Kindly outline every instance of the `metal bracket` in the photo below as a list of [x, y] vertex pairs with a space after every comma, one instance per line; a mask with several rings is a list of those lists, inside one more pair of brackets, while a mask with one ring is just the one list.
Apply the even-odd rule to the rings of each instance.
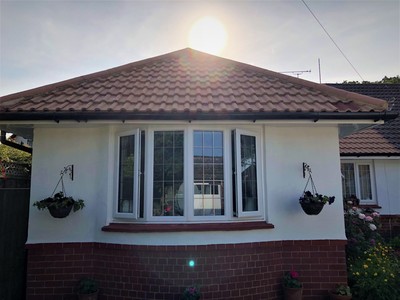
[[311, 172], [311, 168], [307, 163], [303, 162], [303, 178], [307, 177], [306, 176], [306, 172], [310, 173], [309, 174], [313, 173]]
[[74, 178], [74, 165], [72, 164], [70, 165], [68, 165], [61, 170], [61, 174], [60, 172], [61, 177], [66, 174], [68, 173], [68, 174], [72, 182]]

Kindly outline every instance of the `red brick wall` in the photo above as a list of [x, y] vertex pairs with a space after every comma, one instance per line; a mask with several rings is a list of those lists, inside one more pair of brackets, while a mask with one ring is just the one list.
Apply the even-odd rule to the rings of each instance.
[[382, 226], [379, 231], [382, 236], [387, 239], [390, 239], [400, 235], [400, 215], [381, 215], [380, 217], [380, 221]]
[[[289, 270], [294, 267], [299, 273], [304, 286], [304, 299], [326, 299], [327, 291], [339, 283], [346, 283], [345, 241], [337, 240], [324, 240], [322, 241], [293, 241], [191, 246], [137, 246], [97, 243], [80, 243], [34, 244], [28, 245], [27, 292], [27, 299], [75, 299], [74, 287], [79, 279], [86, 276], [93, 277], [99, 281], [101, 290], [100, 299], [114, 300], [131, 299], [178, 299], [186, 286], [196, 284], [200, 286], [203, 295], [202, 299], [282, 299], [282, 291], [281, 282], [284, 271]], [[192, 268], [187, 265], [192, 258], [197, 264]]]

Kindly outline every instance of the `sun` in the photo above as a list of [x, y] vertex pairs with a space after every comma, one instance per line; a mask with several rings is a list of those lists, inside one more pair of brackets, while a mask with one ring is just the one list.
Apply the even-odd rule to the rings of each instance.
[[213, 17], [207, 16], [196, 21], [192, 26], [190, 30], [189, 37], [189, 47], [201, 51], [216, 55], [221, 54], [227, 42], [228, 36], [223, 24], [217, 19]]

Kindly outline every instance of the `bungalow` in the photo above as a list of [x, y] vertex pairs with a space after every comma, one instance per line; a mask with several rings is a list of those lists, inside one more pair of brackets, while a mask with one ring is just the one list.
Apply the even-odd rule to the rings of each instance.
[[[280, 299], [282, 295], [282, 278], [285, 271], [296, 268], [304, 285], [304, 299], [322, 299], [335, 284], [346, 282], [345, 243], [339, 146], [339, 137], [395, 117], [387, 108], [386, 101], [333, 88], [189, 49], [178, 51], [0, 98], [0, 129], [17, 133], [23, 129], [33, 140], [31, 203], [49, 196], [57, 185], [58, 176], [65, 166], [73, 165], [73, 177], [65, 176], [64, 185], [67, 195], [85, 200], [85, 208], [62, 219], [52, 218], [47, 211], [30, 210], [28, 236], [27, 299], [69, 298], [74, 294], [74, 287], [79, 278], [89, 276], [99, 280], [102, 299], [178, 299], [185, 287], [193, 284], [200, 285], [204, 299]], [[302, 173], [311, 170], [318, 193], [336, 197], [336, 201], [323, 209], [320, 214], [311, 216], [304, 213], [299, 203], [307, 182]]]
[[[343, 189], [344, 197], [354, 194], [360, 199], [360, 205], [367, 207], [371, 207], [377, 210], [381, 213], [382, 233], [386, 238], [392, 238], [400, 235], [400, 121], [400, 117], [386, 123], [350, 135], [345, 137], [340, 140], [340, 150], [343, 179]], [[389, 102], [389, 110], [394, 113], [400, 113], [400, 84], [329, 84], [333, 87], [386, 100]]]

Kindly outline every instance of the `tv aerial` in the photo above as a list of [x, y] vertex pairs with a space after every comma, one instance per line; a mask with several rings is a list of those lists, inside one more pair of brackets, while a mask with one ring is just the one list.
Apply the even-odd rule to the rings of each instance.
[[296, 75], [297, 78], [304, 73], [311, 73], [311, 70], [303, 70], [299, 71], [286, 71], [280, 72], [278, 73], [291, 74]]

